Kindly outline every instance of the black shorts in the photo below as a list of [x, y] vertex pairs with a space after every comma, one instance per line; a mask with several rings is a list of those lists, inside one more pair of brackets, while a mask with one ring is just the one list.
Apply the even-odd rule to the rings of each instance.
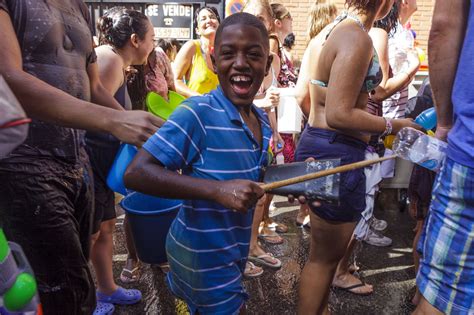
[[94, 207], [92, 174], [85, 150], [82, 149], [81, 157], [77, 163], [68, 163], [52, 157], [45, 158], [32, 156], [18, 157], [0, 162], [0, 218], [8, 240], [18, 243], [23, 249], [34, 271], [43, 308], [45, 314], [91, 314], [94, 310], [96, 302], [94, 285], [88, 265], [88, 258], [90, 250], [90, 239], [92, 227], [92, 216]]
[[86, 148], [91, 164], [94, 176], [94, 187], [95, 209], [95, 213], [93, 221], [92, 233], [94, 234], [99, 231], [101, 223], [116, 218], [115, 203], [115, 198], [114, 193], [107, 185], [106, 181], [108, 173], [112, 165], [121, 142], [115, 141], [97, 141], [99, 140], [92, 141], [88, 138], [85, 139], [87, 144]]
[[[311, 127], [307, 125], [301, 136], [296, 152], [296, 161], [304, 161], [310, 157], [317, 159], [341, 159], [340, 165], [348, 164], [361, 161], [365, 159], [365, 152], [367, 144], [358, 139], [333, 131]], [[365, 208], [366, 180], [363, 168], [340, 173], [339, 204], [337, 205], [324, 203], [319, 207], [310, 207], [313, 212], [325, 220], [345, 222], [354, 222], [359, 220]]]

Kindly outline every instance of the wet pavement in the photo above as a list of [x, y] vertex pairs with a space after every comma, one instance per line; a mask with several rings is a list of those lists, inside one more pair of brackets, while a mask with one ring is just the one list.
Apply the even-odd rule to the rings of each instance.
[[[357, 262], [360, 268], [359, 275], [363, 281], [374, 285], [374, 293], [368, 296], [359, 296], [338, 290], [331, 290], [330, 301], [330, 310], [335, 314], [409, 314], [414, 310], [409, 301], [414, 292], [415, 275], [411, 250], [415, 222], [409, 217], [408, 213], [399, 211], [395, 190], [385, 190], [379, 197], [375, 213], [377, 218], [387, 220], [389, 225], [384, 234], [393, 239], [393, 244], [389, 247], [376, 247], [366, 244], [361, 245], [356, 251]], [[280, 196], [277, 200], [278, 209], [274, 214], [275, 219], [288, 225], [289, 232], [281, 235], [286, 239], [282, 245], [263, 246], [283, 262], [280, 270], [265, 269], [263, 276], [243, 281], [250, 296], [247, 306], [249, 314], [296, 314], [297, 291], [300, 274], [308, 255], [310, 235], [308, 230], [294, 226], [297, 206], [287, 204]], [[128, 288], [137, 288], [143, 292], [143, 300], [134, 306], [117, 306], [114, 314], [186, 314], [186, 306], [169, 293], [164, 280], [165, 275], [159, 267], [143, 264], [139, 281], [132, 285], [123, 285], [118, 279], [118, 284]], [[126, 259], [125, 241], [123, 230], [123, 215], [118, 220], [115, 236], [114, 265], [114, 275], [117, 280]]]

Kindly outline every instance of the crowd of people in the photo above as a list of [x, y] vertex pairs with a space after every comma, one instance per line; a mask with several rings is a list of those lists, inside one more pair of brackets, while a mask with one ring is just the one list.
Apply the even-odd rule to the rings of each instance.
[[[155, 38], [153, 26], [145, 14], [123, 7], [113, 7], [97, 20], [97, 38], [93, 37], [88, 9], [81, 0], [50, 1], [0, 0], [0, 34], [8, 44], [0, 50], [0, 73], [32, 122], [16, 138], [16, 148], [7, 143], [10, 153], [0, 160], [0, 221], [9, 239], [21, 245], [35, 273], [44, 314], [113, 314], [116, 305], [137, 304], [143, 297], [139, 290], [120, 287], [112, 275], [113, 239], [118, 195], [107, 186], [106, 177], [122, 142], [141, 148], [123, 176], [127, 188], [150, 195], [184, 201], [169, 230], [166, 245], [168, 263], [162, 265], [171, 294], [185, 301], [191, 314], [245, 314], [247, 296], [241, 279], [258, 277], [268, 268], [286, 268], [271, 252], [271, 245], [282, 244], [289, 227], [272, 217], [273, 199], [259, 184], [266, 167], [277, 163], [279, 155], [285, 163], [337, 158], [342, 165], [392, 154], [383, 141], [406, 127], [422, 129], [407, 115], [408, 89], [421, 63], [408, 22], [417, 8], [416, 0], [345, 0], [345, 9], [339, 13], [333, 1], [319, 0], [312, 5], [308, 21], [307, 45], [300, 63], [291, 51], [298, 38], [294, 38], [291, 11], [282, 4], [263, 0], [247, 0], [241, 11], [222, 20], [214, 6], [203, 6], [195, 12], [194, 22], [197, 38], [180, 45], [176, 40]], [[429, 43], [430, 78], [438, 119], [435, 137], [448, 142], [447, 156], [439, 175], [415, 165], [410, 186], [410, 210], [418, 224], [412, 250], [417, 273], [417, 291], [412, 300], [416, 314], [469, 314], [474, 312], [474, 285], [473, 246], [474, 232], [473, 169], [474, 153], [470, 81], [474, 75], [472, 64], [474, 9], [468, 0], [436, 1]], [[338, 204], [295, 196], [301, 205], [293, 222], [311, 233], [310, 250], [299, 283], [298, 314], [328, 314], [330, 286], [358, 295], [370, 295], [376, 288], [358, 278], [352, 252], [363, 242], [375, 246], [389, 246], [392, 240], [381, 233], [390, 223], [374, 217], [374, 206], [384, 164], [341, 173]], [[302, 134], [279, 133], [277, 116], [281, 89], [291, 89], [303, 113]], [[147, 112], [146, 95], [154, 91], [167, 101], [171, 90], [186, 98], [166, 121]], [[130, 225], [125, 216], [127, 258], [119, 282], [133, 285], [139, 279], [140, 265]], [[95, 285], [89, 268], [94, 268]]]

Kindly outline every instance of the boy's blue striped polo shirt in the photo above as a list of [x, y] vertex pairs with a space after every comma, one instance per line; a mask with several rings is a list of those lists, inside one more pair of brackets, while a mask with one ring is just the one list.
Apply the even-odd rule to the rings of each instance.
[[[168, 282], [173, 293], [185, 300], [193, 311], [199, 310], [199, 314], [229, 314], [238, 311], [247, 296], [241, 284], [243, 272], [248, 254], [253, 214], [253, 209], [245, 214], [231, 211], [216, 203], [203, 200], [185, 200], [169, 232], [166, 246], [171, 270], [168, 275]], [[259, 182], [262, 174], [262, 169], [267, 163], [267, 151], [272, 132], [266, 114], [252, 105], [252, 109], [259, 119], [263, 138], [261, 148], [235, 107], [224, 95], [220, 87], [203, 96], [189, 98], [179, 106], [162, 128], [145, 143], [144, 148], [170, 170], [181, 170], [184, 175], [201, 178], [219, 180], [245, 179]]]

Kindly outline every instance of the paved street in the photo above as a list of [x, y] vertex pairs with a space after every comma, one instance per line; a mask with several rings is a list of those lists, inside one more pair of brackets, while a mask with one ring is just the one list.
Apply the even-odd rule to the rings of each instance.
[[[375, 247], [365, 244], [356, 253], [358, 263], [361, 268], [360, 276], [366, 282], [374, 285], [374, 293], [369, 296], [358, 296], [338, 290], [331, 291], [330, 308], [334, 314], [409, 314], [413, 309], [408, 304], [409, 298], [413, 293], [415, 275], [411, 255], [411, 241], [414, 234], [412, 230], [415, 224], [406, 212], [399, 212], [394, 190], [387, 190], [379, 197], [379, 205], [376, 210], [376, 217], [387, 220], [389, 224], [385, 234], [393, 239], [393, 245], [385, 248]], [[309, 231], [295, 227], [294, 220], [297, 207], [289, 206], [281, 196], [276, 204], [280, 206], [275, 215], [276, 220], [286, 223], [290, 228], [289, 232], [283, 235], [286, 241], [282, 244], [265, 247], [283, 262], [282, 268], [276, 272], [267, 268], [262, 276], [244, 282], [250, 297], [248, 308], [248, 314], [295, 314], [298, 283], [301, 270], [307, 258], [309, 243]], [[171, 296], [164, 281], [164, 273], [156, 266], [143, 265], [139, 282], [135, 285], [125, 287], [134, 287], [142, 290], [144, 298], [138, 305], [116, 308], [115, 314], [183, 314], [184, 305]], [[118, 221], [115, 240], [114, 275], [117, 280], [126, 258], [124, 246], [123, 216]]]

